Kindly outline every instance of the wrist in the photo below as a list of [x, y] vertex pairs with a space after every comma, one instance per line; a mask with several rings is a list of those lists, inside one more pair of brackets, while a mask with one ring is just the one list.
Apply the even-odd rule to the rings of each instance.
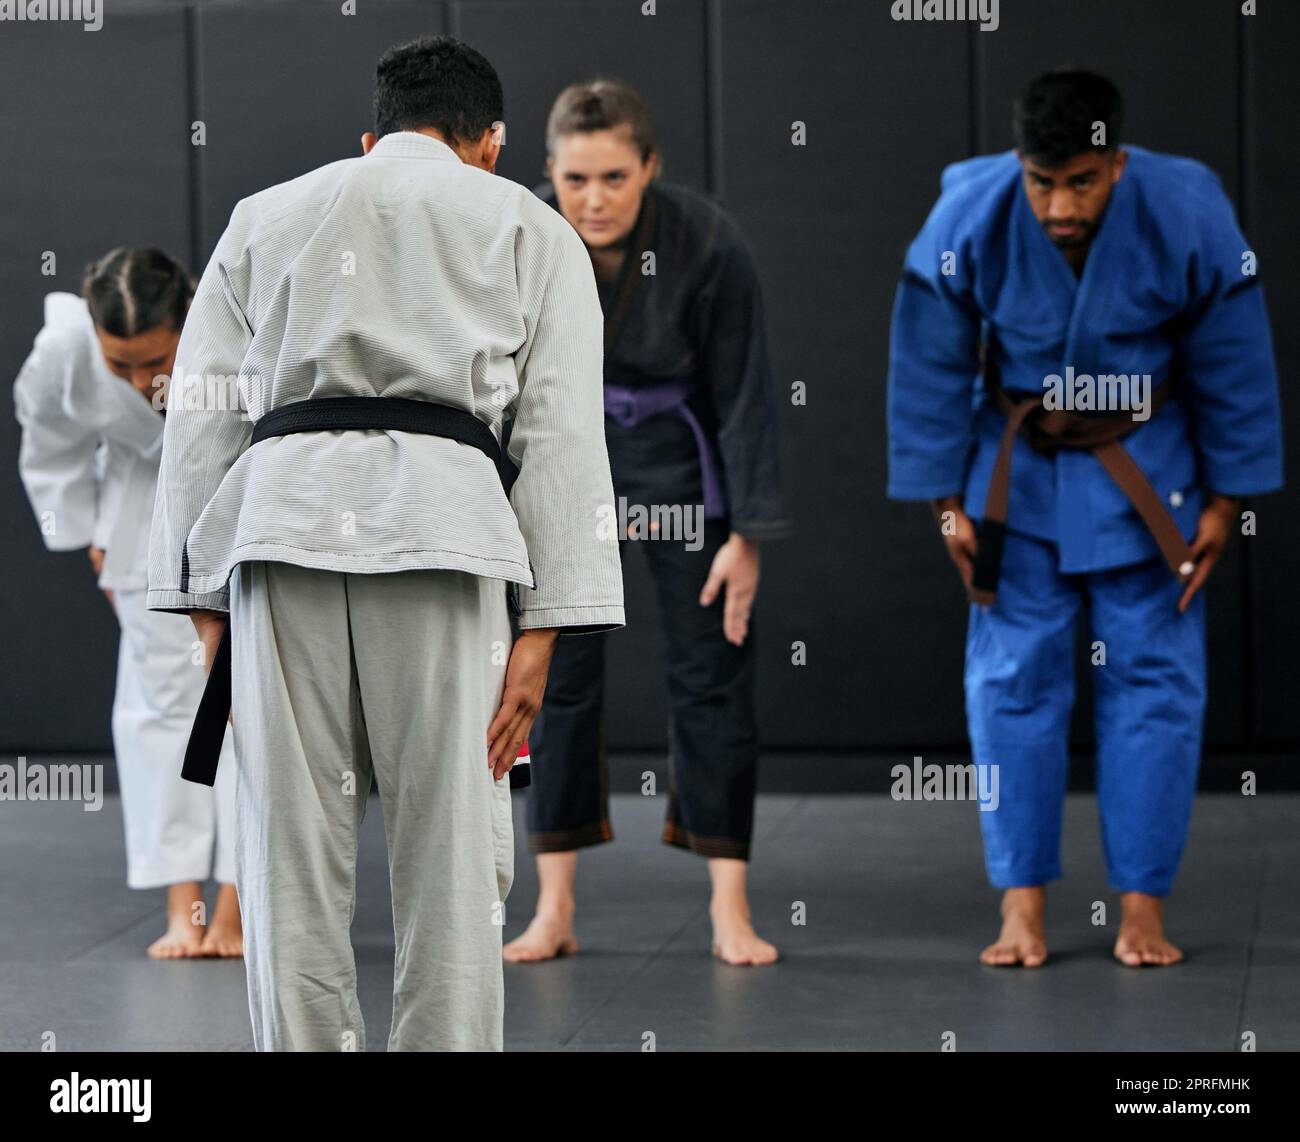
[[962, 500], [960, 494], [953, 494], [947, 496], [936, 498], [930, 501], [932, 511], [936, 519], [940, 518], [945, 511], [962, 511]]
[[531, 641], [543, 643], [552, 643], [558, 639], [559, 633], [559, 628], [528, 628], [520, 632], [520, 638], [527, 638]]

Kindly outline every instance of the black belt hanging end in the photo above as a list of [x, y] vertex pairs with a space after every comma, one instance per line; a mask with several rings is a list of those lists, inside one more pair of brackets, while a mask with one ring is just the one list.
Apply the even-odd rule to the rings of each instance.
[[195, 718], [185, 753], [181, 775], [183, 779], [212, 787], [214, 783], [231, 708], [232, 675], [231, 670], [231, 624], [228, 617]]

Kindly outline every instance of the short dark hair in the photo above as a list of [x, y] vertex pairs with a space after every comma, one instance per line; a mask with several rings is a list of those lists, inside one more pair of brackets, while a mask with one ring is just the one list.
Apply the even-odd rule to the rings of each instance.
[[496, 72], [486, 57], [467, 45], [445, 35], [427, 36], [388, 49], [377, 63], [373, 110], [376, 135], [380, 137], [395, 131], [434, 128], [451, 146], [476, 140], [503, 117], [503, 90]]
[[154, 248], [118, 247], [86, 267], [81, 290], [95, 325], [115, 337], [128, 338], [165, 324], [176, 330], [181, 330], [195, 287], [194, 279], [183, 265], [162, 251]]
[[[1014, 104], [1013, 131], [1017, 148], [1023, 156], [1050, 168], [1058, 166], [1087, 151], [1108, 151], [1118, 146], [1123, 123], [1123, 98], [1117, 87], [1106, 77], [1086, 70], [1063, 68], [1035, 77], [1023, 90]], [[1104, 144], [1094, 142], [1095, 126], [1098, 122], [1105, 125]]]
[[626, 125], [643, 162], [647, 160], [657, 147], [655, 131], [648, 105], [636, 89], [618, 80], [599, 78], [565, 88], [556, 99], [548, 115], [546, 137], [548, 153], [554, 155], [555, 143], [559, 138], [572, 133], [587, 133]]

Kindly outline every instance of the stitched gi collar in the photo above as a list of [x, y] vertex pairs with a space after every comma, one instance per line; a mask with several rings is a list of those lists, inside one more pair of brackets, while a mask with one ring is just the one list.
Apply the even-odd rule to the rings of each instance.
[[369, 153], [383, 157], [413, 157], [461, 161], [453, 149], [443, 141], [416, 131], [399, 131], [388, 133], [377, 141]]

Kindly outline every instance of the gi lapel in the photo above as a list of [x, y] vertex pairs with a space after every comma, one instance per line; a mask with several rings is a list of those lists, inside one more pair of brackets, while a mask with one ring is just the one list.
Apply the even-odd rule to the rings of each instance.
[[[1090, 373], [1117, 364], [1096, 359], [1096, 349], [1109, 327], [1109, 316], [1113, 306], [1115, 290], [1123, 288], [1124, 236], [1134, 236], [1132, 174], [1127, 172], [1115, 185], [1079, 280], [1066, 337], [1063, 366], [1072, 365], [1076, 371]], [[1058, 262], [1073, 279], [1073, 272], [1058, 249]], [[1043, 240], [1050, 243], [1044, 232]]]
[[642, 274], [640, 264], [642, 254], [653, 247], [656, 225], [655, 193], [652, 186], [647, 186], [637, 220], [628, 239], [626, 253], [615, 281], [610, 309], [606, 317], [604, 333], [604, 347], [607, 355], [616, 343], [641, 285]]

